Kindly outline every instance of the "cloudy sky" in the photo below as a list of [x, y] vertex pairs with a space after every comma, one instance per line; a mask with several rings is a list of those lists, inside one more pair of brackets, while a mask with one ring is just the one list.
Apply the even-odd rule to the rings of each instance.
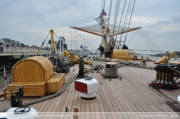
[[[66, 42], [70, 48], [74, 48], [78, 47], [82, 44], [88, 45], [90, 49], [97, 49], [101, 41], [101, 37], [97, 36], [86, 33], [80, 31], [74, 32], [74, 39], [77, 40], [77, 47], [76, 42], [71, 40], [73, 36], [70, 26], [89, 25], [96, 23], [96, 22], [92, 20], [100, 15], [102, 3], [102, 0], [0, 0], [0, 38], [10, 38], [14, 40], [20, 41], [28, 45], [35, 45], [40, 46], [43, 41], [46, 37], [50, 29], [54, 29], [55, 33], [59, 36], [65, 36]], [[153, 41], [155, 43], [159, 50], [164, 51], [179, 50], [180, 40], [180, 13], [179, 15], [180, 7], [180, 0], [136, 0], [136, 2], [131, 22], [131, 27], [142, 27], [143, 29]], [[144, 40], [138, 32], [134, 31], [129, 33], [128, 34], [127, 41], [126, 43], [130, 49], [141, 49], [148, 50], [150, 49]], [[111, 12], [110, 23], [113, 24], [114, 14], [115, 14], [116, 0], [113, 0]], [[106, 13], [109, 15], [110, 0], [106, 0], [105, 9]], [[119, 13], [118, 21], [120, 21], [120, 18], [125, 0], [121, 0], [120, 12]], [[130, 43], [129, 42], [135, 33], [136, 34]], [[82, 39], [82, 37], [86, 39], [88, 43]], [[126, 13], [125, 9], [124, 18]]]

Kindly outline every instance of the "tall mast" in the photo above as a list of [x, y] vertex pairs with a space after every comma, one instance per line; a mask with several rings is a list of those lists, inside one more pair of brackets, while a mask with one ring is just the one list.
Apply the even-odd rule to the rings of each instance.
[[108, 50], [109, 46], [108, 47], [109, 42], [110, 44], [112, 43], [108, 41], [110, 41], [110, 36], [111, 38], [110, 33], [110, 29], [108, 28], [106, 28], [106, 23], [105, 25], [104, 19], [102, 14], [100, 14], [101, 22], [100, 24], [102, 29], [102, 35], [104, 44], [105, 50]]

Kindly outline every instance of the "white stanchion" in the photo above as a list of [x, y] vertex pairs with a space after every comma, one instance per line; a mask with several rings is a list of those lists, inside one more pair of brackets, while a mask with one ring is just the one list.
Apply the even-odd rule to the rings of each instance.
[[4, 66], [4, 75], [5, 85], [5, 89], [7, 89], [7, 85], [6, 76], [6, 70]]

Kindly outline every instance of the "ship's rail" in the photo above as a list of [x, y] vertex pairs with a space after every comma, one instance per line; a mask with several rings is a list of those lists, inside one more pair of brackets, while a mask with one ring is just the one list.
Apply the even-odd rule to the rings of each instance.
[[[9, 47], [5, 46], [0, 46], [0, 56], [15, 55], [24, 55], [22, 54], [27, 55], [36, 55], [39, 49], [37, 48], [22, 47], [18, 47], [10, 46]], [[47, 54], [47, 50], [45, 50], [41, 49], [41, 50], [38, 54], [42, 55], [43, 54]]]

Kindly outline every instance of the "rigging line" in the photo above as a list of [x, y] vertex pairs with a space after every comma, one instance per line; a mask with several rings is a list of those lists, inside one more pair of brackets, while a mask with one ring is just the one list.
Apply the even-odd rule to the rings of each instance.
[[[144, 40], [150, 49], [150, 51], [151, 49], [154, 55], [155, 55], [154, 51], [153, 51], [147, 42], [144, 38], [139, 31], [138, 32]], [[157, 56], [156, 58], [158, 59]]]
[[49, 55], [49, 49], [48, 44], [50, 43], [47, 43], [47, 47], [48, 57]]
[[77, 30], [76, 32], [76, 51], [77, 49]]
[[71, 50], [72, 48], [72, 30], [70, 26], [71, 39]]
[[122, 13], [121, 18], [119, 23], [118, 32], [119, 30], [122, 19], [125, 7], [127, 0], [125, 0], [125, 1]]
[[138, 55], [140, 55], [134, 51], [135, 50], [129, 49], [127, 50], [129, 50]]
[[101, 2], [101, 7], [100, 14], [102, 14], [103, 4], [103, 0]]
[[74, 49], [74, 27], [73, 29], [73, 51]]
[[155, 52], [156, 50], [155, 51], [151, 45], [148, 40], [142, 32], [142, 31], [139, 30], [138, 32], [142, 34], [141, 35], [145, 38], [144, 39], [148, 41], [147, 43], [149, 43], [152, 48], [151, 51], [153, 49]]
[[[104, 46], [102, 45], [103, 43], [103, 38], [102, 36], [100, 45]], [[98, 50], [98, 49], [94, 52], [94, 56]], [[98, 48], [99, 48], [99, 47], [98, 46]], [[95, 49], [94, 48], [94, 50], [95, 50]]]
[[[130, 0], [129, 3], [126, 15], [125, 20], [123, 27], [122, 32], [124, 31], [127, 20], [128, 20], [129, 12], [132, 0]], [[120, 41], [119, 43], [121, 43], [121, 41], [123, 34], [121, 34]]]
[[102, 0], [102, 4], [100, 13], [102, 16], [102, 12], [104, 8], [105, 4], [105, 0]]
[[71, 47], [72, 45], [72, 51], [73, 49], [73, 27], [72, 30], [72, 42]]
[[90, 21], [94, 20], [93, 18], [92, 20], [88, 20], [88, 21], [78, 24], [77, 24], [73, 26], [77, 26]]
[[49, 32], [45, 39], [43, 43], [45, 43], [45, 42], [47, 39], [50, 33], [51, 32]]
[[[105, 7], [105, 4], [106, 0], [104, 0], [103, 11]], [[101, 12], [102, 12], [102, 11], [101, 10]]]
[[82, 38], [83, 39], [95, 50], [85, 39], [85, 38], [82, 37], [76, 29], [77, 32]]
[[155, 52], [156, 50], [149, 40], [144, 34], [142, 31], [141, 32], [147, 40], [154, 50]]
[[[129, 28], [129, 27], [131, 20], [134, 9], [135, 4], [136, 0], [134, 0], [134, 2], [131, 14], [128, 26], [128, 30]], [[126, 42], [128, 32], [127, 31], [124, 43], [125, 45], [125, 40]]]
[[113, 37], [114, 35], [114, 33], [116, 26], [118, 16], [120, 5], [121, 0], [117, 0], [116, 3], [116, 8], [114, 20], [113, 33]]
[[[121, 18], [119, 24], [119, 26], [117, 32], [119, 31], [120, 26], [124, 12], [124, 11], [126, 4], [127, 0], [125, 0], [125, 1], [122, 13]], [[117, 37], [116, 38], [117, 40]], [[116, 40], [115, 39], [115, 41], [116, 41]], [[118, 46], [119, 48], [119, 45]]]
[[116, 44], [117, 34], [114, 42], [114, 46], [113, 46], [115, 49], [116, 45]]
[[112, 2], [114, 0], [111, 0], [109, 13], [108, 21], [107, 28], [108, 28], [110, 16], [111, 12]]
[[37, 56], [38, 54], [42, 48], [48, 37], [50, 33], [50, 30], [49, 32], [42, 44], [40, 48], [39, 47], [39, 51], [37, 52]]
[[[130, 0], [129, 3], [127, 10], [125, 19], [122, 31], [123, 33], [125, 25], [127, 21], [127, 17], [128, 17], [131, 4], [132, 0]], [[120, 40], [119, 44], [122, 42], [121, 41], [123, 34], [121, 34]], [[118, 44], [118, 48], [119, 46]]]
[[142, 29], [144, 32], [148, 37], [155, 46], [156, 47], [159, 52], [160, 50], [158, 48], [149, 36], [145, 31], [145, 30]]
[[127, 45], [130, 43], [138, 31], [139, 29], [135, 32], [135, 33], [131, 39], [128, 43]]
[[[80, 59], [78, 59], [66, 48], [65, 48], [72, 56], [78, 60]], [[55, 36], [60, 40], [60, 37], [59, 39], [55, 32], [54, 31]]]
[[44, 44], [45, 43], [50, 33], [50, 30], [43, 43]]

